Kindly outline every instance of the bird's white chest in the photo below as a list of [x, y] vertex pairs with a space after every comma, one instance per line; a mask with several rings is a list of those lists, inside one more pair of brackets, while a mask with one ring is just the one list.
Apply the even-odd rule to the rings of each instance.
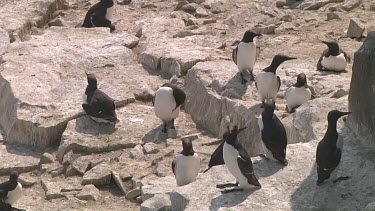
[[175, 174], [177, 185], [180, 186], [188, 184], [194, 181], [195, 181], [200, 169], [200, 160], [199, 156], [196, 152], [193, 156], [187, 156], [180, 154], [176, 156], [175, 161]]
[[237, 182], [239, 182], [240, 187], [247, 188], [251, 188], [252, 186], [248, 184], [248, 180], [247, 179], [242, 173], [238, 165], [237, 159], [239, 156], [239, 152], [232, 146], [226, 143], [224, 143], [223, 148], [223, 154], [224, 162], [226, 166], [232, 175], [236, 178]]
[[285, 96], [287, 102], [288, 108], [289, 109], [291, 109], [297, 106], [299, 106], [308, 101], [311, 99], [311, 92], [309, 88], [303, 87], [291, 87], [286, 91]]
[[170, 121], [178, 116], [180, 109], [180, 107], [179, 107], [175, 109], [176, 105], [176, 102], [173, 95], [173, 91], [172, 88], [168, 87], [160, 87], [155, 94], [155, 112], [156, 116], [164, 121]]
[[321, 62], [321, 65], [325, 68], [334, 71], [344, 71], [347, 65], [347, 62], [345, 57], [343, 53], [339, 54], [341, 55], [336, 56], [332, 56], [332, 55], [328, 57], [323, 56], [323, 58]]
[[270, 72], [262, 72], [258, 74], [257, 75], [255, 79], [257, 86], [258, 92], [261, 97], [262, 101], [263, 101], [268, 98], [270, 98], [276, 101], [276, 98], [279, 85], [278, 82], [276, 74], [274, 74]]
[[105, 18], [110, 21], [111, 21], [114, 11], [115, 5], [111, 6], [113, 7], [107, 8], [106, 13], [106, 14]]
[[7, 198], [6, 198], [5, 202], [11, 205], [15, 204], [22, 195], [22, 186], [19, 182], [17, 186], [14, 190], [8, 192]]
[[253, 42], [248, 43], [240, 42], [238, 46], [237, 55], [237, 64], [239, 71], [241, 71], [245, 69], [248, 69], [253, 70], [253, 69], [256, 59], [257, 52], [256, 51], [256, 44], [257, 43]]

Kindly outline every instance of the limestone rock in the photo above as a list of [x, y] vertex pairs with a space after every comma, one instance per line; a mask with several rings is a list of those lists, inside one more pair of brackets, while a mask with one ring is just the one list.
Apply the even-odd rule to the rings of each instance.
[[342, 1], [344, 0], [306, 0], [308, 1], [304, 1], [298, 6], [302, 9], [307, 10], [317, 10], [322, 7], [330, 3], [333, 3]]
[[50, 21], [49, 20], [48, 26], [65, 26], [65, 24], [64, 20], [60, 17], [54, 19]]
[[81, 156], [73, 162], [72, 167], [75, 171], [76, 170], [79, 174], [84, 175], [85, 172], [89, 170], [89, 168], [91, 157], [89, 156]]
[[286, 0], [277, 0], [276, 3], [276, 7], [281, 8], [285, 6], [286, 4]]
[[87, 201], [91, 200], [93, 201], [97, 201], [100, 196], [100, 191], [93, 185], [86, 185], [78, 195], [76, 195], [76, 199], [77, 198], [81, 200], [85, 200]]
[[44, 153], [40, 159], [40, 164], [44, 164], [51, 163], [54, 161], [54, 156], [52, 154], [48, 153]]
[[135, 93], [134, 92], [135, 99], [140, 101], [147, 102], [151, 102], [153, 98], [154, 94], [152, 90], [147, 88], [144, 89], [139, 92]]
[[162, 211], [172, 211], [172, 207], [170, 198], [166, 195], [160, 195], [162, 196], [157, 196], [149, 199], [142, 203], [141, 206], [140, 210], [143, 211], [157, 211], [155, 210]]
[[365, 29], [365, 28], [361, 22], [357, 19], [353, 18], [349, 20], [351, 21], [350, 22], [349, 27], [347, 31], [347, 37], [354, 38], [361, 38], [363, 33]]
[[327, 21], [332, 20], [340, 20], [340, 18], [338, 14], [333, 12], [328, 12], [327, 15]]
[[143, 157], [144, 155], [143, 151], [143, 147], [140, 145], [138, 145], [134, 147], [130, 152], [130, 158], [135, 159], [139, 159]]
[[195, 16], [198, 17], [205, 17], [209, 16], [209, 14], [207, 10], [201, 7], [199, 7], [195, 12]]
[[80, 173], [70, 165], [70, 166], [67, 167], [65, 174], [66, 177], [70, 177], [72, 176], [79, 175]]
[[181, 1], [178, 1], [178, 2], [174, 10], [175, 11], [181, 10], [183, 6], [189, 4], [189, 2], [185, 0]]
[[124, 195], [126, 194], [126, 190], [125, 185], [122, 180], [122, 179], [119, 174], [113, 171], [110, 173], [112, 173], [112, 177], [115, 182], [121, 191]]
[[276, 26], [273, 24], [266, 26], [257, 26], [252, 29], [257, 33], [264, 34], [275, 34], [275, 32]]
[[375, 82], [372, 80], [375, 74], [375, 64], [374, 60], [375, 50], [375, 32], [370, 32], [363, 44], [355, 54], [353, 67], [351, 84], [349, 94], [349, 109], [352, 113], [348, 118], [349, 125], [358, 136], [363, 138], [367, 144], [374, 145], [375, 135], [375, 127], [374, 118], [375, 114], [374, 112], [375, 102], [373, 97], [375, 93]]
[[72, 188], [77, 189], [81, 188], [78, 178], [68, 178], [64, 180], [58, 180], [54, 178], [52, 179], [46, 178], [42, 178], [41, 183], [42, 187], [45, 192], [45, 198], [48, 200], [60, 198], [65, 198], [67, 197], [66, 192], [63, 192], [60, 190], [65, 189]]
[[364, 211], [375, 211], [375, 202], [371, 202], [373, 203], [369, 203], [365, 208]]
[[37, 158], [41, 156], [41, 153], [32, 149], [28, 147], [13, 145], [4, 145], [0, 142], [0, 153], [1, 157], [0, 168], [0, 175], [9, 176], [12, 171], [17, 171], [19, 174], [36, 170], [38, 166], [40, 160]]
[[117, 4], [122, 5], [127, 5], [131, 3], [131, 0], [117, 0]]
[[141, 192], [140, 188], [136, 188], [132, 190], [127, 193], [125, 197], [127, 199], [134, 199], [139, 196], [141, 195]]
[[370, 9], [369, 7], [370, 11], [375, 11], [375, 1], [372, 1], [370, 5]]
[[218, 14], [226, 12], [226, 10], [223, 5], [219, 4], [215, 4], [211, 6], [210, 11], [210, 12], [214, 14]]
[[158, 145], [154, 143], [146, 143], [143, 147], [144, 150], [146, 154], [154, 154], [159, 152], [160, 150], [158, 149]]
[[159, 163], [156, 168], [156, 175], [160, 177], [164, 177], [168, 175], [168, 171], [167, 167], [162, 164]]
[[102, 185], [106, 185], [110, 183], [111, 177], [111, 170], [109, 165], [104, 163], [102, 163], [95, 167], [90, 170], [84, 174], [82, 182], [82, 185], [86, 185], [91, 184], [99, 186]]
[[344, 4], [343, 4], [341, 8], [345, 10], [346, 11], [350, 11], [358, 7], [362, 2], [362, 0], [351, 0], [353, 1], [349, 1]]
[[340, 89], [335, 92], [334, 93], [332, 97], [335, 98], [340, 98], [349, 94], [349, 91], [348, 90]]
[[199, 5], [195, 3], [188, 3], [190, 4], [183, 5], [181, 9], [186, 12], [192, 13], [196, 11], [199, 7]]
[[[6, 52], [10, 44], [10, 42], [9, 35], [7, 31], [1, 28], [0, 29], [0, 56]], [[2, 63], [1, 59], [0, 61], [0, 65]]]
[[166, 176], [168, 177], [161, 177], [161, 178], [157, 180], [153, 180], [149, 181], [141, 187], [142, 201], [144, 202], [152, 197], [166, 194], [170, 193], [176, 186], [175, 178], [171, 176]]
[[38, 179], [33, 176], [29, 174], [20, 174], [18, 180], [21, 184], [24, 187], [22, 188], [26, 188], [32, 186], [38, 182]]

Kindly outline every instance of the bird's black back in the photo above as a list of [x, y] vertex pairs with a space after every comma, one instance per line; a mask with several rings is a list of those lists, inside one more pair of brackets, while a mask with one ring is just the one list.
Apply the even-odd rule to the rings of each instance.
[[277, 116], [273, 114], [272, 119], [268, 119], [268, 120], [262, 117], [263, 124], [264, 128], [261, 132], [263, 142], [267, 148], [268, 149], [272, 152], [274, 157], [276, 158], [285, 159], [286, 155], [287, 140], [287, 136], [285, 128], [282, 123], [277, 117]]

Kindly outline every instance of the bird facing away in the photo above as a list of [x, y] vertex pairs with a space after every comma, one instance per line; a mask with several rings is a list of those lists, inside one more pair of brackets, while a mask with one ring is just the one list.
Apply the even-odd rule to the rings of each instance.
[[246, 128], [237, 129], [235, 126], [231, 131], [228, 127], [229, 132], [224, 143], [223, 148], [223, 156], [225, 165], [233, 176], [236, 178], [236, 183], [218, 184], [217, 188], [223, 189], [229, 187], [235, 187], [237, 188], [223, 190], [222, 193], [227, 193], [237, 191], [242, 191], [245, 189], [250, 189], [255, 187], [257, 188], [261, 188], [260, 184], [254, 173], [253, 165], [250, 157], [237, 138], [238, 134]]
[[241, 79], [241, 84], [245, 84], [249, 81], [253, 81], [254, 80], [253, 71], [253, 67], [254, 67], [257, 56], [257, 49], [256, 42], [254, 38], [262, 35], [249, 30], [247, 30], [244, 34], [242, 39], [241, 41], [233, 51], [232, 54], [232, 58], [234, 62], [237, 66], [240, 73]]
[[87, 78], [88, 84], [86, 88], [85, 92], [83, 96], [83, 102], [82, 106], [85, 112], [93, 119], [98, 122], [101, 122], [114, 124], [119, 122], [116, 115], [115, 106], [114, 100], [103, 92], [97, 88], [97, 80], [94, 74], [87, 74]]
[[11, 205], [12, 206], [17, 202], [22, 195], [22, 186], [18, 181], [18, 173], [14, 171], [10, 174], [9, 180], [0, 184], [0, 200], [2, 200], [7, 204]]
[[349, 179], [349, 177], [341, 177], [337, 178], [337, 171], [338, 171], [341, 159], [343, 146], [343, 137], [338, 134], [337, 129], [337, 122], [340, 117], [350, 114], [352, 112], [342, 112], [337, 110], [333, 110], [328, 113], [327, 117], [328, 121], [328, 127], [324, 137], [319, 143], [317, 147], [316, 156], [317, 172], [318, 176], [317, 185], [322, 184], [325, 180], [330, 179], [334, 183], [338, 182], [337, 181]]
[[265, 99], [270, 98], [276, 103], [276, 99], [277, 93], [280, 89], [281, 83], [280, 77], [276, 75], [276, 71], [280, 64], [281, 64], [285, 61], [296, 59], [295, 57], [290, 57], [285, 55], [279, 54], [275, 56], [274, 57], [270, 66], [266, 67], [261, 73], [257, 74], [256, 78], [255, 79], [256, 83], [256, 87], [260, 96], [262, 102], [262, 106], [263, 108]]
[[331, 71], [340, 72], [345, 71], [345, 69], [347, 65], [350, 61], [350, 56], [347, 55], [339, 46], [337, 42], [333, 41], [321, 41], [328, 46], [328, 49], [324, 50], [318, 61], [317, 66], [317, 70], [323, 71], [323, 70], [327, 71]]
[[186, 96], [185, 92], [181, 89], [175, 85], [169, 83], [165, 83], [156, 91], [155, 96], [154, 102], [155, 112], [156, 116], [163, 121], [163, 127], [162, 131], [163, 133], [167, 133], [167, 123], [171, 122], [173, 124], [172, 125], [171, 129], [175, 129], [174, 122], [174, 121], [177, 117], [179, 114], [180, 110], [180, 106], [185, 102]]
[[115, 26], [112, 24], [111, 20], [114, 10], [114, 1], [112, 0], [99, 0], [101, 1], [97, 3], [90, 8], [86, 14], [82, 27], [88, 28], [97, 27], [105, 27], [110, 28], [110, 32], [112, 32], [115, 30]]
[[282, 165], [287, 166], [288, 162], [286, 158], [287, 136], [285, 128], [282, 123], [274, 113], [275, 107], [275, 102], [271, 99], [267, 99], [265, 103], [264, 109], [259, 117], [257, 117], [258, 121], [258, 125], [260, 129], [263, 146], [265, 154], [263, 156], [267, 159], [272, 158], [276, 160], [282, 164]]
[[304, 73], [300, 73], [297, 77], [297, 82], [291, 87], [286, 90], [285, 95], [285, 100], [286, 98], [289, 113], [291, 113], [295, 112], [296, 108], [297, 108], [303, 104], [311, 99], [315, 93], [312, 87], [310, 87], [307, 83], [306, 75]]
[[201, 161], [199, 155], [194, 151], [191, 140], [183, 140], [182, 143], [183, 149], [180, 154], [178, 154], [175, 158], [172, 163], [172, 170], [175, 176], [177, 185], [180, 186], [186, 185], [196, 180], [196, 178], [198, 175], [200, 169], [200, 165]]

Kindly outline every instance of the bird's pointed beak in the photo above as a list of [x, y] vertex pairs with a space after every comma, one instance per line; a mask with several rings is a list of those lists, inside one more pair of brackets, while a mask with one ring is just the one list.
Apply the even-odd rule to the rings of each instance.
[[294, 60], [298, 58], [295, 57], [286, 57], [286, 60]]
[[260, 119], [261, 117], [261, 115], [257, 116], [255, 116], [256, 119]]
[[248, 127], [244, 127], [240, 129], [239, 128], [238, 133], [239, 133], [247, 128]]
[[256, 37], [262, 37], [264, 35], [260, 34], [255, 34]]
[[343, 116], [351, 114], [353, 112], [341, 112], [340, 115], [340, 117]]

